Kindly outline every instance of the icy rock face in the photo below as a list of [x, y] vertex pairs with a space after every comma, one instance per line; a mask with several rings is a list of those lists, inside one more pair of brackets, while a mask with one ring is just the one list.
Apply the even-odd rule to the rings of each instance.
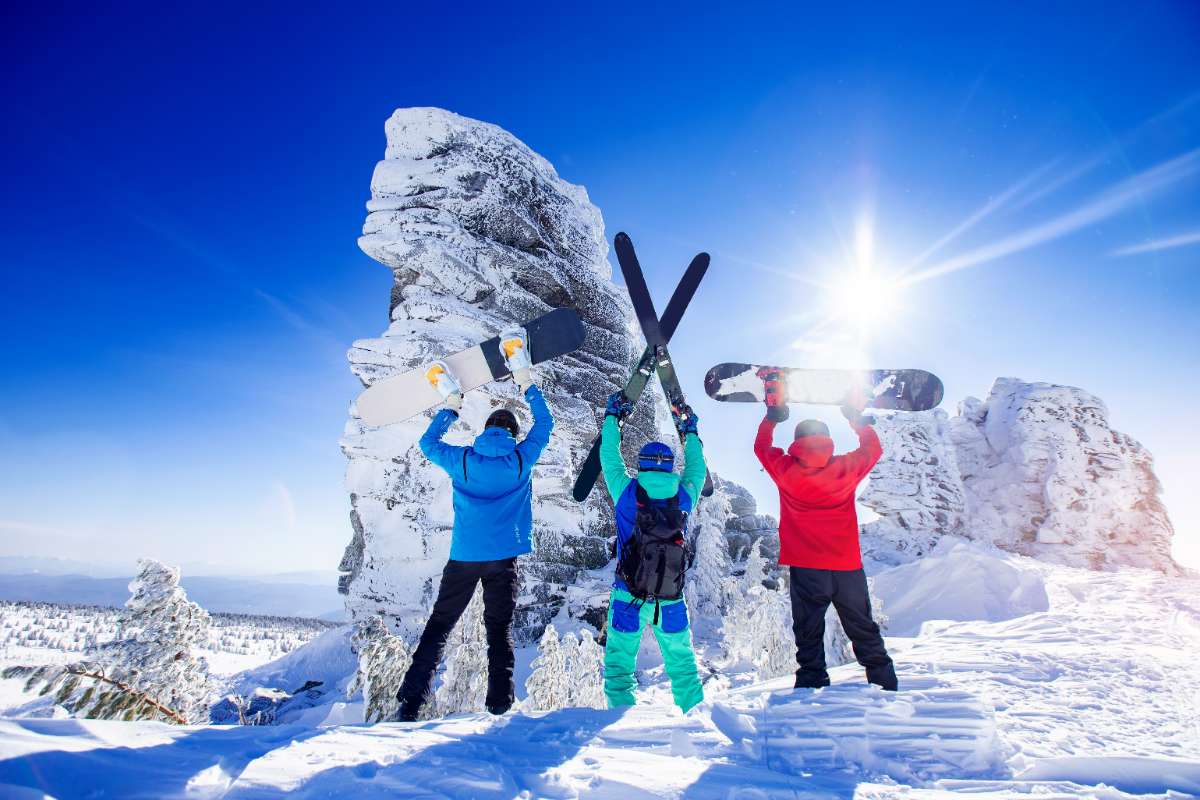
[[[557, 307], [574, 307], [588, 328], [581, 350], [533, 368], [556, 419], [552, 440], [534, 472], [534, 554], [521, 562], [523, 581], [516, 622], [518, 638], [534, 640], [582, 571], [600, 568], [608, 561], [607, 542], [612, 530], [612, 508], [601, 481], [585, 505], [576, 504], [569, 494], [578, 467], [598, 431], [597, 406], [623, 382], [642, 345], [625, 292], [612, 283], [602, 218], [583, 188], [562, 181], [548, 162], [501, 128], [437, 109], [398, 109], [388, 121], [386, 157], [376, 167], [360, 248], [394, 272], [390, 324], [380, 338], [357, 340], [348, 354], [353, 372], [367, 385], [484, 341], [509, 324], [523, 322]], [[428, 424], [430, 414], [381, 428], [365, 427], [353, 411], [341, 442], [348, 459], [347, 486], [351, 495], [353, 536], [340, 566], [348, 610], [356, 621], [381, 614], [392, 629], [412, 636], [423, 624], [448, 555], [452, 522], [450, 480], [422, 456], [416, 444]], [[446, 440], [454, 444], [470, 444], [492, 409], [510, 407], [526, 431], [531, 422], [526, 405], [510, 382], [468, 392], [461, 415]], [[660, 424], [664, 408], [643, 401], [624, 429], [627, 461]]]
[[882, 519], [866, 524], [861, 544], [865, 558], [885, 563], [898, 563], [926, 555], [944, 535], [965, 535], [966, 497], [959, 473], [954, 445], [947, 440], [948, 416], [941, 408], [930, 411], [880, 418], [876, 426], [883, 448], [883, 454], [858, 500], [880, 514]]
[[717, 490], [728, 497], [731, 513], [725, 527], [729, 557], [742, 561], [756, 541], [762, 540], [762, 551], [770, 563], [777, 562], [779, 553], [778, 522], [772, 515], [759, 514], [756, 500], [747, 489], [731, 481], [714, 475], [714, 484]]
[[892, 563], [907, 560], [902, 551], [921, 556], [943, 535], [959, 535], [1047, 561], [1097, 570], [1111, 570], [1126, 566], [1150, 568], [1170, 575], [1181, 572], [1169, 553], [1173, 530], [1159, 496], [1161, 489], [1152, 467], [1152, 456], [1140, 443], [1110, 427], [1106, 406], [1096, 397], [1078, 388], [998, 378], [986, 402], [969, 397], [960, 404], [958, 416], [947, 419], [942, 412], [895, 416], [879, 423], [886, 454], [861, 500], [882, 516], [865, 528], [864, 544], [877, 560]]

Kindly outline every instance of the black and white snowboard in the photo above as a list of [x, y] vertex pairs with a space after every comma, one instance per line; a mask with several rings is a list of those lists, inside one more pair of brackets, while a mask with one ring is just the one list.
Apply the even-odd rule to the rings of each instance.
[[764, 370], [777, 372], [785, 382], [788, 403], [826, 404], [841, 405], [856, 391], [860, 392], [868, 408], [908, 411], [920, 411], [936, 408], [943, 398], [943, 384], [937, 376], [927, 371], [913, 369], [893, 370], [838, 370], [791, 368], [739, 363], [723, 363], [710, 368], [705, 377], [705, 392], [717, 401], [761, 403], [765, 401], [765, 383], [761, 375]]
[[[366, 425], [381, 426], [402, 421], [443, 403], [443, 398], [426, 378], [426, 366], [376, 382], [364, 391], [357, 400], [358, 414]], [[530, 359], [534, 365], [571, 352], [582, 346], [586, 333], [585, 325], [573, 309], [561, 308], [524, 323]], [[498, 335], [466, 350], [441, 358], [448, 366], [464, 392], [507, 377], [510, 373], [501, 354]]]

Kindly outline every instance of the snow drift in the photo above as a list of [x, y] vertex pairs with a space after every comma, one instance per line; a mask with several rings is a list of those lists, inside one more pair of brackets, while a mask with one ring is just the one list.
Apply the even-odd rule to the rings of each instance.
[[1049, 602], [1041, 575], [1028, 564], [1001, 553], [991, 555], [964, 543], [957, 543], [948, 548], [942, 548], [920, 560], [884, 571], [875, 576], [873, 587], [881, 597], [889, 619], [889, 634], [901, 636], [916, 636], [925, 622], [933, 620], [976, 620], [996, 622], [1048, 610]]

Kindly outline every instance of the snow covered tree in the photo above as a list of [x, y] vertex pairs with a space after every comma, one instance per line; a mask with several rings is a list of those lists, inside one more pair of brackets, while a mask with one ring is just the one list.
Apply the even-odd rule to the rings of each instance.
[[[436, 693], [434, 706], [439, 716], [463, 712], [475, 712], [484, 710], [487, 690], [488, 664], [486, 638], [483, 620], [482, 587], [477, 587], [475, 595], [448, 639], [446, 664], [441, 683]], [[430, 708], [431, 704], [426, 703], [425, 708]]]
[[538, 655], [532, 663], [533, 670], [526, 682], [527, 704], [532, 710], [547, 711], [557, 710], [567, 706], [570, 699], [570, 687], [565, 654], [556, 629], [552, 624], [547, 624], [538, 646]]
[[371, 617], [356, 628], [354, 639], [358, 652], [358, 671], [347, 693], [352, 694], [361, 687], [364, 704], [364, 720], [369, 723], [395, 719], [399, 711], [398, 691], [412, 661], [412, 652], [405, 640], [389, 631], [382, 617]]
[[121, 615], [116, 638], [91, 650], [83, 661], [70, 664], [38, 667], [14, 667], [4, 671], [4, 677], [25, 677], [27, 691], [42, 685], [41, 694], [54, 693], [55, 702], [77, 715], [98, 719], [161, 720], [185, 725], [208, 721], [208, 702], [213, 691], [206, 661], [193, 651], [209, 642], [210, 615], [188, 598], [179, 584], [179, 571], [151, 559], [140, 559], [138, 575], [128, 586], [132, 594]]
[[723, 491], [716, 491], [713, 496], [700, 502], [690, 521], [695, 558], [687, 577], [687, 591], [691, 610], [700, 615], [715, 617], [722, 616], [728, 605], [725, 580], [731, 573], [731, 565], [726, 544], [725, 526], [732, 513], [729, 500]]
[[795, 646], [791, 626], [790, 600], [785, 587], [769, 588], [765, 583], [767, 576], [767, 563], [761, 552], [761, 541], [756, 541], [747, 556], [745, 570], [740, 581], [730, 578], [725, 581], [725, 591], [731, 599], [723, 627], [724, 643], [727, 657], [733, 662], [747, 662], [753, 665], [760, 681], [787, 674], [795, 670]]
[[607, 707], [607, 698], [604, 692], [603, 682], [604, 666], [604, 650], [596, 641], [590, 630], [585, 629], [580, 632], [578, 643], [571, 649], [567, 663], [567, 672], [570, 685], [570, 705], [574, 707], [603, 709]]

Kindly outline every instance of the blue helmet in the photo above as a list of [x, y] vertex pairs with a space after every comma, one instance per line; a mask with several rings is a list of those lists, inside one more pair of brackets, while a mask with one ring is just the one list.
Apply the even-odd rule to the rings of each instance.
[[672, 449], [666, 444], [659, 442], [649, 442], [641, 448], [638, 458], [638, 470], [660, 471], [669, 472], [673, 470], [674, 462], [674, 455]]

